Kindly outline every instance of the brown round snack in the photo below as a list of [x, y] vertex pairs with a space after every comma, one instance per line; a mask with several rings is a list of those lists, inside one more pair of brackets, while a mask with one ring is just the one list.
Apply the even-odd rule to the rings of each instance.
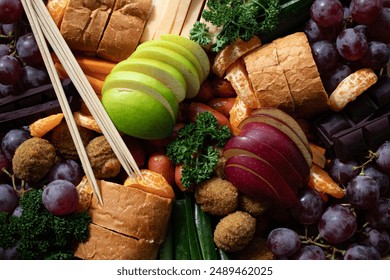
[[242, 193], [240, 193], [239, 198], [239, 206], [238, 206], [240, 210], [247, 212], [253, 216], [257, 216], [265, 212], [268, 208], [269, 204], [266, 202], [257, 200], [249, 196]]
[[269, 249], [266, 243], [266, 239], [265, 239], [261, 237], [255, 236], [248, 246], [247, 246], [243, 249], [234, 253], [234, 258], [240, 260], [272, 260], [274, 259], [274, 255], [272, 253]]
[[119, 174], [121, 168], [121, 164], [114, 153], [105, 136], [98, 136], [90, 141], [86, 147], [86, 151], [93, 170], [94, 174], [97, 179], [103, 179], [110, 178], [114, 177]]
[[[54, 128], [51, 136], [50, 141], [54, 146], [59, 154], [66, 159], [71, 159], [78, 160], [79, 158], [78, 154], [71, 135], [67, 125], [66, 121], [63, 120], [59, 125]], [[92, 131], [83, 127], [78, 126], [78, 128], [83, 144], [86, 145], [95, 137], [95, 133]]]
[[219, 223], [218, 223], [214, 232], [214, 241], [217, 247], [227, 252], [235, 252], [243, 249], [250, 243], [253, 238], [254, 234], [256, 230], [256, 219], [249, 214], [241, 211], [237, 211], [233, 213], [228, 215], [221, 219]]
[[233, 212], [237, 208], [238, 202], [238, 190], [232, 183], [228, 181], [218, 177], [214, 177], [197, 186], [195, 190], [195, 196], [196, 202], [200, 205], [202, 210], [212, 215], [223, 216]]
[[42, 179], [49, 171], [55, 162], [56, 158], [56, 151], [54, 147], [48, 140], [40, 138], [34, 137], [29, 139], [24, 142], [16, 149], [15, 154], [12, 160], [12, 164], [14, 175], [20, 179], [24, 180], [28, 182], [36, 182]]

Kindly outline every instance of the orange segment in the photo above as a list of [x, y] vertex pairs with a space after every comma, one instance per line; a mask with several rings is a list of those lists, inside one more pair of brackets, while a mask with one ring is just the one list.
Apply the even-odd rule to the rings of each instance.
[[30, 132], [30, 134], [34, 137], [42, 137], [47, 133], [53, 129], [55, 127], [60, 124], [63, 118], [63, 114], [62, 113], [58, 113], [58, 114], [51, 115], [44, 118], [39, 119], [33, 123], [29, 126]]
[[146, 192], [161, 196], [167, 198], [174, 199], [175, 195], [172, 187], [162, 175], [156, 172], [152, 171], [148, 169], [142, 169], [140, 170], [142, 178], [129, 177], [124, 181], [124, 186], [138, 188]]
[[229, 113], [230, 115], [229, 121], [230, 121], [232, 131], [234, 135], [238, 135], [240, 131], [238, 127], [241, 122], [242, 121], [247, 117], [250, 115], [253, 110], [253, 109], [249, 108], [242, 100], [240, 97], [236, 97], [236, 99], [234, 103], [232, 108]]
[[67, 7], [69, 0], [48, 0], [47, 4], [46, 6], [49, 12], [57, 26], [58, 27], [60, 27], [66, 7]]
[[325, 193], [330, 195], [336, 198], [342, 198], [345, 196], [345, 192], [330, 176], [324, 169], [317, 165], [318, 164], [313, 163], [311, 167], [310, 172], [308, 184], [308, 186], [314, 189], [320, 193]]
[[320, 166], [320, 167], [324, 168], [326, 164], [326, 160], [325, 153], [326, 152], [325, 148], [313, 143], [309, 143], [311, 151], [312, 151], [313, 158], [313, 162]]

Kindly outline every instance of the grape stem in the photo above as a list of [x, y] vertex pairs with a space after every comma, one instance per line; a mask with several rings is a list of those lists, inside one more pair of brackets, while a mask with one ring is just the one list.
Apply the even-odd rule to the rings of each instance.
[[370, 163], [376, 158], [378, 157], [378, 153], [374, 152], [370, 150], [369, 149], [369, 153], [367, 157], [368, 159], [367, 161], [358, 166], [353, 167], [353, 171], [354, 170], [362, 169], [361, 170], [359, 175], [364, 176], [365, 174], [365, 167]]
[[26, 181], [25, 180], [21, 180], [20, 189], [18, 188], [17, 187], [16, 179], [14, 175], [9, 173], [9, 171], [4, 168], [0, 170], [12, 179], [12, 186], [15, 191], [22, 197], [28, 190], [25, 189], [26, 183]]

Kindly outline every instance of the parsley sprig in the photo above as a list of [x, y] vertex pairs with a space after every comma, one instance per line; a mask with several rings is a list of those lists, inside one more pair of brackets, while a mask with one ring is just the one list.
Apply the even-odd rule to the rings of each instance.
[[257, 34], [271, 32], [276, 29], [279, 22], [279, 16], [281, 9], [280, 0], [208, 0], [207, 5], [208, 9], [205, 9], [202, 14], [202, 18], [213, 25], [222, 28], [219, 32], [215, 34], [210, 33], [209, 28], [204, 22], [197, 21], [194, 25], [190, 32], [190, 38], [194, 41], [201, 45], [209, 45], [212, 41], [213, 36], [215, 40], [211, 47], [213, 51], [218, 52], [225, 46], [239, 38], [247, 41]]
[[214, 116], [209, 112], [205, 112], [198, 114], [194, 123], [188, 123], [180, 130], [176, 139], [167, 146], [167, 154], [174, 164], [183, 164], [182, 175], [182, 185], [188, 188], [196, 184], [198, 184], [208, 179], [212, 176], [215, 167], [218, 162], [219, 155], [218, 154], [217, 147], [223, 147], [231, 136], [231, 132], [227, 126], [220, 126]]

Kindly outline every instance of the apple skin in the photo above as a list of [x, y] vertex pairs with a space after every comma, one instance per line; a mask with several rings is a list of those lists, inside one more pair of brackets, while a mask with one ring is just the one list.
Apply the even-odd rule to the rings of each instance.
[[239, 156], [233, 156], [227, 160], [225, 170], [227, 179], [231, 182], [242, 192], [259, 199], [265, 199], [271, 202], [290, 207], [296, 206], [298, 202], [296, 194], [281, 176], [277, 170], [264, 161], [248, 156], [241, 155]]
[[225, 144], [223, 152], [224, 157], [228, 159], [234, 156], [247, 156], [263, 160], [267, 162], [276, 169], [279, 174], [283, 177], [293, 190], [295, 192], [304, 185], [302, 183], [304, 179], [295, 166], [292, 162], [290, 162], [284, 157], [282, 152], [277, 150], [263, 142], [250, 138], [243, 136], [234, 136]]
[[139, 91], [128, 89], [111, 88], [105, 91], [101, 101], [109, 116], [118, 130], [126, 134], [139, 138], [148, 140], [165, 138], [171, 135], [174, 127], [174, 122], [171, 115], [168, 111], [159, 101], [145, 93]]
[[301, 138], [287, 123], [272, 116], [256, 113], [257, 114], [252, 114], [241, 123], [239, 127], [241, 130], [243, 129], [252, 123], [264, 123], [273, 126], [281, 131], [291, 138], [297, 146], [301, 151], [308, 165], [310, 166], [312, 162], [312, 153], [310, 147]]
[[275, 149], [279, 150], [287, 160], [291, 162], [297, 169], [302, 176], [302, 178], [308, 178], [310, 171], [310, 167], [307, 163], [301, 151], [293, 141], [288, 136], [278, 129], [270, 125], [262, 123], [250, 123], [240, 132], [239, 136], [244, 136], [255, 139], [269, 145]]
[[178, 102], [182, 102], [185, 98], [186, 94], [187, 86], [186, 82], [183, 76], [177, 69], [166, 63], [157, 60], [145, 58], [133, 58], [124, 60], [115, 65], [111, 72], [112, 73], [120, 71], [128, 71], [139, 72], [148, 75], [157, 79], [171, 89], [176, 96]]

